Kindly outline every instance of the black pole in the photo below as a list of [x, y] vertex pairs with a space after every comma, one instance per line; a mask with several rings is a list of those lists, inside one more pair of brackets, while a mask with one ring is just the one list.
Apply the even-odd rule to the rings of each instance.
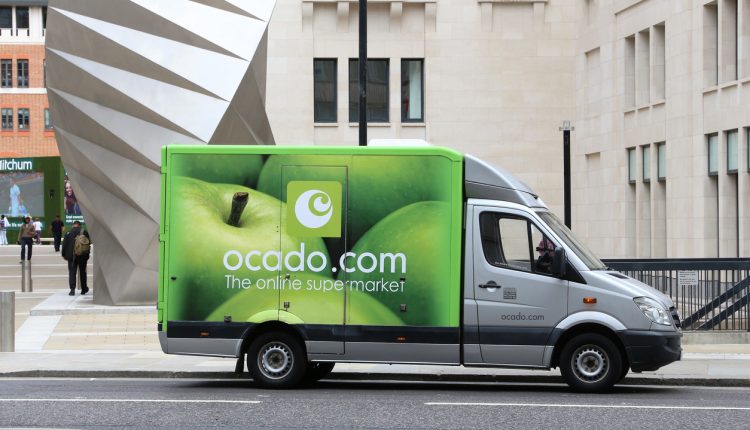
[[568, 126], [563, 130], [564, 150], [564, 221], [566, 226], [570, 229], [572, 229], [571, 220], [571, 200], [570, 153], [570, 130]]
[[360, 95], [359, 100], [359, 146], [367, 146], [367, 92], [366, 88], [367, 80], [367, 0], [359, 0], [359, 91]]

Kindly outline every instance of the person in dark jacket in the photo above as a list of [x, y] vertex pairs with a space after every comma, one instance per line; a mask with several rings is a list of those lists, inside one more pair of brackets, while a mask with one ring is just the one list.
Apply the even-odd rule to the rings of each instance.
[[71, 296], [75, 295], [76, 281], [76, 275], [80, 276], [81, 288], [81, 295], [85, 295], [89, 290], [87, 286], [87, 278], [86, 267], [90, 254], [87, 252], [76, 255], [75, 248], [76, 237], [82, 234], [89, 239], [88, 231], [81, 231], [81, 225], [79, 221], [75, 221], [72, 226], [72, 229], [64, 236], [62, 247], [62, 256], [68, 262], [70, 295]]

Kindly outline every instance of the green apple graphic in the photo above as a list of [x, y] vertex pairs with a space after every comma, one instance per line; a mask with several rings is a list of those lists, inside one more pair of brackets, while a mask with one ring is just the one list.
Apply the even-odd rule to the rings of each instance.
[[[301, 240], [288, 234], [282, 222], [286, 209], [284, 204], [275, 198], [239, 185], [225, 184], [214, 184], [187, 177], [173, 177], [171, 185], [172, 207], [168, 226], [171, 230], [170, 237], [173, 242], [170, 247], [174, 252], [167, 270], [171, 279], [168, 287], [169, 301], [168, 316], [170, 320], [202, 320], [227, 300], [243, 291], [242, 282], [254, 283], [259, 279], [267, 279], [279, 276], [279, 251], [282, 259], [294, 252], [303, 251], [305, 255], [320, 253], [327, 261], [318, 274], [324, 276], [331, 276], [330, 260], [321, 238], [307, 238]], [[279, 292], [270, 289], [258, 292], [272, 300], [278, 298]], [[245, 206], [232, 203], [238, 195], [244, 195]]]
[[[261, 291], [251, 288], [232, 297], [209, 315], [208, 320], [222, 320], [224, 316], [231, 316], [234, 322], [262, 322], [277, 318], [295, 324], [342, 324], [344, 320], [344, 299], [345, 293], [351, 301], [356, 295], [358, 307], [349, 309], [349, 319], [359, 324], [395, 326], [403, 324], [398, 317], [375, 299], [364, 293], [350, 293], [342, 282], [328, 277], [306, 273], [302, 273], [294, 277], [300, 281], [297, 285], [299, 289], [284, 288], [281, 292], [282, 300], [289, 303], [289, 309], [279, 311], [279, 301]], [[268, 310], [278, 310], [276, 315]], [[333, 290], [335, 284], [339, 291]]]
[[[367, 253], [374, 255], [403, 253], [405, 257], [406, 273], [402, 273], [400, 263], [394, 266], [386, 265], [382, 274], [379, 270], [369, 273], [359, 270], [346, 274], [353, 285], [357, 285], [357, 281], [399, 281], [404, 278], [403, 291], [379, 291], [367, 292], [371, 297], [376, 299], [388, 309], [400, 316], [404, 323], [411, 326], [450, 326], [450, 298], [447, 292], [450, 288], [450, 236], [451, 216], [450, 205], [443, 202], [427, 201], [412, 204], [393, 212], [375, 225], [357, 242], [351, 251], [359, 257]], [[357, 302], [358, 296], [352, 299], [352, 307], [366, 306], [365, 301]], [[406, 313], [400, 310], [402, 304], [406, 306]], [[348, 263], [346, 267], [351, 267], [355, 263]]]
[[286, 201], [286, 190], [284, 185], [291, 180], [333, 180], [337, 178], [325, 177], [330, 173], [322, 169], [319, 174], [307, 172], [304, 178], [292, 177], [294, 169], [287, 173], [282, 184], [282, 166], [348, 166], [349, 221], [347, 231], [350, 243], [354, 243], [368, 230], [387, 215], [400, 208], [421, 201], [451, 201], [451, 178], [442, 176], [444, 172], [450, 172], [448, 159], [437, 156], [392, 156], [370, 155], [363, 156], [273, 155], [266, 162], [260, 174], [257, 190]]
[[251, 188], [255, 188], [263, 163], [262, 155], [242, 154], [181, 154], [173, 157], [172, 173], [177, 176], [185, 176], [213, 183], [240, 184]]

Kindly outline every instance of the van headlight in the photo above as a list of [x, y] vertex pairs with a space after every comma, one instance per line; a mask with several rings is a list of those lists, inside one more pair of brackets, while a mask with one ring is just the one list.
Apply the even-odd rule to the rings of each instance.
[[669, 326], [672, 325], [672, 315], [666, 310], [655, 300], [645, 297], [638, 297], [633, 299], [635, 303], [647, 318], [657, 324]]

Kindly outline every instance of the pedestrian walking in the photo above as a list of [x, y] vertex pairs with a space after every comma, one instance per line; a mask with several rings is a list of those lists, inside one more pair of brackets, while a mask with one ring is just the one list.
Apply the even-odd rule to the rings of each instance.
[[41, 238], [42, 224], [39, 218], [37, 217], [33, 223], [34, 229], [34, 243], [38, 245], [39, 244], [41, 243]]
[[8, 244], [7, 239], [7, 232], [6, 228], [8, 223], [8, 219], [6, 218], [4, 214], [0, 215], [0, 245], [6, 245]]
[[53, 243], [55, 252], [59, 252], [61, 243], [62, 235], [65, 229], [64, 224], [60, 219], [60, 215], [56, 215], [55, 219], [51, 222], [50, 229], [53, 236]]
[[82, 231], [80, 221], [75, 221], [72, 226], [72, 230], [65, 234], [62, 245], [62, 257], [68, 262], [70, 295], [71, 296], [75, 295], [76, 281], [76, 275], [80, 276], [81, 290], [81, 295], [85, 295], [89, 290], [87, 286], [87, 278], [86, 267], [90, 254], [90, 248], [91, 244], [89, 235], [87, 231]]
[[33, 238], [34, 240], [35, 230], [34, 226], [31, 222], [31, 217], [27, 216], [24, 219], [19, 231], [19, 242], [21, 246], [21, 263], [25, 260], [30, 261], [32, 256]]

